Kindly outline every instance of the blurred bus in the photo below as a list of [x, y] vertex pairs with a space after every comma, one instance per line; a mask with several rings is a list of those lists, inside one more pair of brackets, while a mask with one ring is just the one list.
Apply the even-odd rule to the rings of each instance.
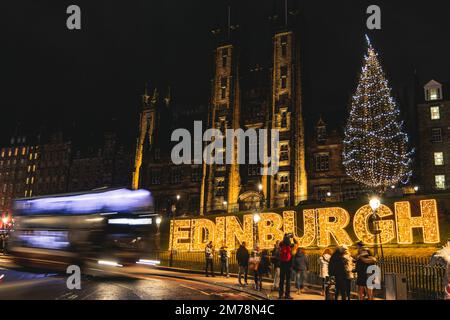
[[120, 266], [136, 263], [145, 251], [148, 238], [154, 232], [156, 221], [153, 198], [150, 192], [146, 190], [108, 189], [100, 189], [95, 191], [16, 199], [13, 204], [13, 216], [15, 221], [8, 245], [8, 249], [16, 262], [21, 265], [64, 269], [71, 264], [84, 265], [88, 262], [102, 264], [108, 266]]

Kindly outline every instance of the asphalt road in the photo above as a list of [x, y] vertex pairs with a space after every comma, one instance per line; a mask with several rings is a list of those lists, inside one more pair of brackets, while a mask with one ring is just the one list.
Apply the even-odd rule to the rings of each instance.
[[0, 300], [7, 300], [114, 300], [122, 299], [131, 300], [179, 300], [183, 299], [190, 300], [247, 300], [256, 299], [252, 295], [225, 287], [191, 280], [167, 277], [170, 273], [160, 275], [153, 275], [142, 272], [135, 274], [122, 271], [120, 275], [96, 276], [83, 276], [81, 280], [81, 289], [68, 290], [66, 283], [67, 275], [38, 270], [30, 270], [21, 268], [12, 264], [8, 258], [0, 258], [0, 275], [4, 275], [0, 282]]

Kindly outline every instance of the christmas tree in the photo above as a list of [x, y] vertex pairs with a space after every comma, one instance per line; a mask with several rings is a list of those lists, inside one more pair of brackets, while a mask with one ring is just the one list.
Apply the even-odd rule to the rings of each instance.
[[406, 184], [411, 176], [411, 154], [408, 150], [408, 138], [402, 129], [402, 124], [399, 120], [399, 110], [391, 95], [391, 91], [375, 51], [368, 37], [366, 36], [368, 48], [367, 53], [364, 58], [364, 63], [356, 91], [352, 99], [351, 108], [345, 131], [343, 161], [347, 174], [356, 181], [375, 191], [384, 191], [387, 187], [402, 183]]

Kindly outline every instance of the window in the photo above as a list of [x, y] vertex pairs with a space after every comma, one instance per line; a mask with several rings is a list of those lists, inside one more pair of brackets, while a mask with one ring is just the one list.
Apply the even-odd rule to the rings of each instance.
[[259, 171], [259, 166], [254, 164], [250, 164], [249, 166], [248, 164], [248, 176], [258, 176], [260, 172]]
[[321, 127], [317, 127], [317, 140], [318, 142], [322, 142], [326, 140], [327, 133], [326, 131], [326, 127], [324, 126], [319, 126]]
[[289, 161], [289, 147], [288, 143], [284, 143], [280, 145], [280, 161]]
[[287, 175], [280, 175], [279, 193], [285, 193], [289, 192], [289, 176]]
[[177, 184], [181, 183], [181, 170], [178, 168], [172, 168], [171, 175], [171, 183], [173, 184]]
[[281, 51], [282, 57], [286, 57], [287, 53], [287, 49], [288, 39], [287, 35], [283, 35], [281, 38]]
[[224, 179], [216, 179], [215, 194], [215, 196], [224, 196], [225, 192], [225, 190], [224, 183], [225, 183]]
[[442, 132], [441, 128], [432, 128], [431, 135], [431, 141], [434, 142], [442, 142]]
[[160, 160], [160, 150], [159, 148], [155, 148], [154, 155], [154, 160]]
[[225, 68], [227, 64], [228, 50], [228, 48], [224, 48], [223, 50], [222, 48], [222, 67]]
[[287, 128], [287, 112], [285, 111], [284, 110], [281, 114], [281, 128]]
[[438, 106], [432, 106], [434, 107], [430, 107], [431, 119], [432, 120], [439, 120], [440, 118], [440, 107]]
[[440, 100], [441, 98], [441, 89], [439, 88], [431, 88], [427, 90], [427, 100], [429, 101], [436, 100]]
[[281, 87], [282, 89], [286, 89], [287, 87], [287, 78], [288, 70], [287, 66], [281, 66], [280, 70], [281, 82]]
[[161, 171], [159, 170], [152, 170], [151, 173], [151, 177], [150, 181], [152, 185], [159, 185], [161, 182]]
[[225, 99], [226, 98], [227, 84], [227, 79], [226, 77], [222, 77], [221, 80], [221, 99]]
[[443, 175], [436, 175], [435, 178], [435, 185], [436, 189], [438, 189], [442, 190], [446, 188], [445, 180], [445, 176]]
[[198, 166], [196, 167], [192, 167], [191, 172], [191, 182], [199, 182], [201, 181], [202, 173], [202, 167]]
[[315, 163], [316, 171], [320, 172], [321, 171], [328, 171], [329, 169], [329, 154], [327, 153], [320, 153], [315, 155]]
[[444, 161], [443, 152], [435, 152], [434, 155], [434, 163], [437, 167], [438, 166], [444, 165]]

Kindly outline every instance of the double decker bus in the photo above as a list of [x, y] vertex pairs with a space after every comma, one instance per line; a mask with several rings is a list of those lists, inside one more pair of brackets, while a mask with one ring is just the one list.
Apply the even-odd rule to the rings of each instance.
[[70, 264], [84, 265], [88, 263], [102, 264], [108, 266], [122, 266], [136, 263], [146, 251], [150, 236], [154, 231], [156, 217], [154, 211], [154, 202], [151, 193], [146, 190], [131, 190], [123, 189], [101, 189], [85, 192], [16, 199], [13, 204], [13, 216], [15, 221], [8, 245], [8, 250], [19, 265], [38, 267], [47, 267], [53, 269], [64, 269]]

